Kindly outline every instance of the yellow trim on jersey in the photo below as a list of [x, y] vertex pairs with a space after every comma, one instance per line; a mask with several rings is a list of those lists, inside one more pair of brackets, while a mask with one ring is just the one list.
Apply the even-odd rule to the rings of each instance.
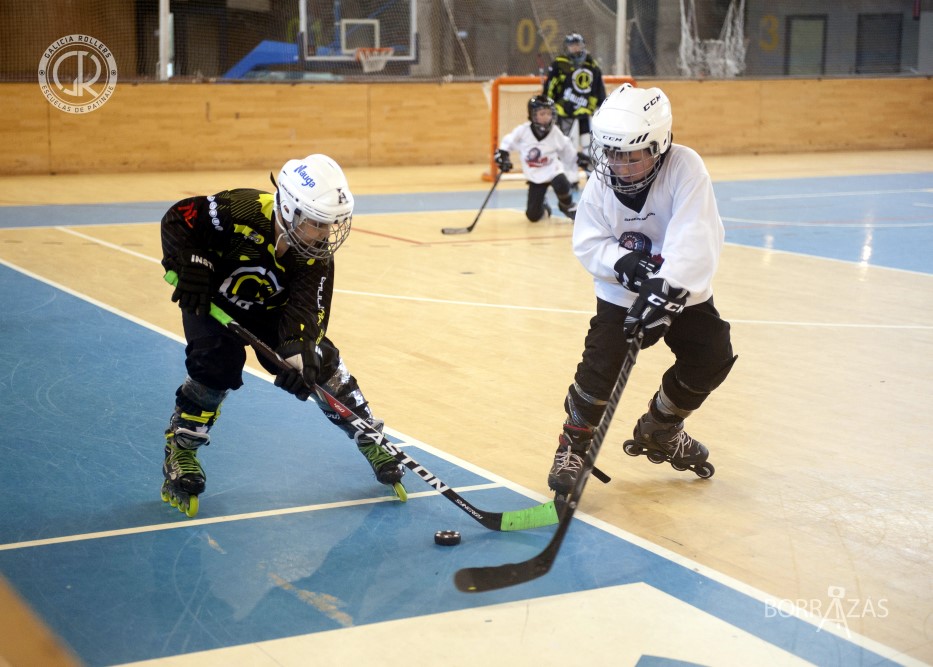
[[258, 200], [261, 206], [261, 211], [264, 216], [271, 221], [273, 219], [274, 201], [274, 195], [269, 193], [261, 193], [258, 198]]

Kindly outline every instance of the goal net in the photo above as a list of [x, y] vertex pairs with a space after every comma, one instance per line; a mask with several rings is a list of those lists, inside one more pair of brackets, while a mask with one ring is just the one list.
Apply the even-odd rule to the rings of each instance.
[[[542, 93], [545, 78], [540, 76], [502, 76], [483, 84], [490, 111], [490, 137], [489, 164], [483, 176], [483, 180], [492, 180], [497, 172], [497, 167], [494, 160], [494, 154], [502, 138], [520, 124], [527, 120], [528, 113], [527, 106], [529, 99], [533, 96]], [[616, 88], [626, 82], [635, 84], [635, 80], [630, 77], [603, 75], [607, 95]], [[520, 169], [503, 176], [504, 180], [522, 180]]]

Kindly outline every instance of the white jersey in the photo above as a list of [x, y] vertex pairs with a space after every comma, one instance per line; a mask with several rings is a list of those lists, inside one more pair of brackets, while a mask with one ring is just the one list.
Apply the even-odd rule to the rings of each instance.
[[499, 146], [501, 150], [519, 152], [521, 160], [523, 175], [530, 183], [549, 183], [558, 175], [564, 173], [563, 161], [573, 161], [576, 157], [576, 152], [570, 139], [560, 131], [555, 124], [543, 139], [537, 140], [531, 128], [531, 122], [527, 121], [502, 138]]
[[712, 296], [712, 279], [718, 265], [724, 241], [724, 230], [715, 199], [710, 176], [700, 156], [693, 149], [673, 143], [656, 178], [651, 185], [642, 211], [633, 211], [620, 202], [614, 191], [593, 176], [588, 180], [578, 204], [573, 233], [574, 252], [587, 271], [594, 276], [595, 290], [597, 298], [628, 308], [638, 295], [619, 284], [613, 265], [631, 250], [644, 252], [663, 264], [655, 276], [664, 278], [670, 285], [688, 290], [687, 307], [704, 302]]

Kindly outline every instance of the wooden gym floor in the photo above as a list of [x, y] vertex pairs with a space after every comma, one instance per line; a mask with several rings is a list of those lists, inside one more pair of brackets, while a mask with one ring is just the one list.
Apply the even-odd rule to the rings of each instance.
[[[760, 614], [801, 608], [819, 623], [841, 599], [847, 610], [834, 631], [901, 665], [933, 661], [933, 580], [929, 564], [933, 523], [926, 405], [933, 393], [933, 151], [708, 158], [727, 229], [727, 244], [715, 284], [716, 304], [731, 324], [738, 362], [728, 380], [687, 423], [688, 432], [709, 446], [717, 474], [709, 481], [624, 455], [621, 447], [672, 358], [662, 344], [641, 354], [598, 463], [613, 482], [589, 484], [580, 509], [589, 518], [767, 597]], [[490, 184], [479, 180], [480, 166], [346, 170], [358, 202], [352, 237], [337, 255], [336, 291], [330, 333], [375, 410], [390, 428], [542, 497], [547, 494], [546, 475], [563, 418], [562, 401], [575, 369], [594, 304], [591, 282], [569, 249], [571, 226], [558, 218], [534, 225], [523, 219], [523, 183], [503, 182], [472, 235], [442, 236], [440, 227], [469, 225]], [[231, 187], [269, 187], [266, 172], [221, 172], [0, 178], [0, 266], [4, 291], [14, 290], [13, 273], [60, 288], [145, 326], [180, 337], [180, 321], [158, 267], [160, 204]], [[492, 658], [472, 644], [446, 663], [507, 659], [513, 664], [552, 664], [561, 654], [523, 646], [514, 655], [500, 647]], [[666, 619], [647, 610], [634, 617], [592, 598], [604, 628], [663, 625]], [[4, 413], [1, 454], [11, 456], [34, 408], [26, 404]], [[31, 626], [0, 641], [0, 659], [46, 646], [41, 629]], [[162, 400], [135, 408], [158, 422], [148, 443], [156, 460], [171, 401], [171, 391]], [[38, 301], [21, 322], [4, 313], [4, 330], [22, 327], [43, 336], [43, 304]], [[0, 558], [0, 570], [29, 605], [40, 608], [20, 570]], [[4, 479], [6, 494], [43, 494], [43, 464], [38, 455], [32, 487]], [[25, 527], [0, 541], [10, 559], [31, 549]], [[27, 623], [9, 590], [2, 606], [6, 629]], [[764, 664], [737, 653], [728, 661], [698, 659], [697, 664]], [[1, 379], [12, 393], [19, 361], [9, 362]], [[160, 478], [157, 464], [145, 483], [157, 504]], [[109, 665], [113, 659], [75, 650], [81, 661]], [[564, 618], [558, 606], [545, 633], [558, 631]], [[250, 399], [239, 395], [228, 411], [244, 411]], [[119, 349], [112, 373], [121, 373], [121, 358], [135, 351]], [[122, 406], [115, 406], [113, 421], [101, 427], [118, 429]], [[456, 512], [450, 522], [460, 530], [469, 517]], [[14, 359], [21, 351], [4, 343], [3, 355]], [[425, 490], [416, 479], [407, 479], [408, 492]], [[60, 635], [62, 624], [37, 611]], [[810, 662], [842, 665], [830, 655]], [[520, 535], [492, 535], [503, 545]], [[40, 512], [27, 526], [51, 520]], [[422, 525], [425, 535], [446, 526]], [[395, 638], [410, 653], [410, 638]]]

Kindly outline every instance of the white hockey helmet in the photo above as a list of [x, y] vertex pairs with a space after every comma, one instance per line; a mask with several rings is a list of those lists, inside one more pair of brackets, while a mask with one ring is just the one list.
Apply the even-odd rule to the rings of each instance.
[[332, 158], [321, 154], [312, 154], [301, 160], [289, 160], [281, 169], [278, 176], [275, 198], [276, 222], [288, 245], [300, 256], [307, 259], [325, 259], [330, 258], [349, 235], [354, 205], [354, 200], [342, 169]]
[[591, 126], [591, 155], [595, 173], [600, 181], [621, 194], [634, 195], [648, 187], [657, 175], [661, 165], [660, 157], [670, 148], [672, 141], [672, 116], [670, 103], [666, 95], [658, 88], [637, 88], [626, 82], [608, 96], [593, 116]]

